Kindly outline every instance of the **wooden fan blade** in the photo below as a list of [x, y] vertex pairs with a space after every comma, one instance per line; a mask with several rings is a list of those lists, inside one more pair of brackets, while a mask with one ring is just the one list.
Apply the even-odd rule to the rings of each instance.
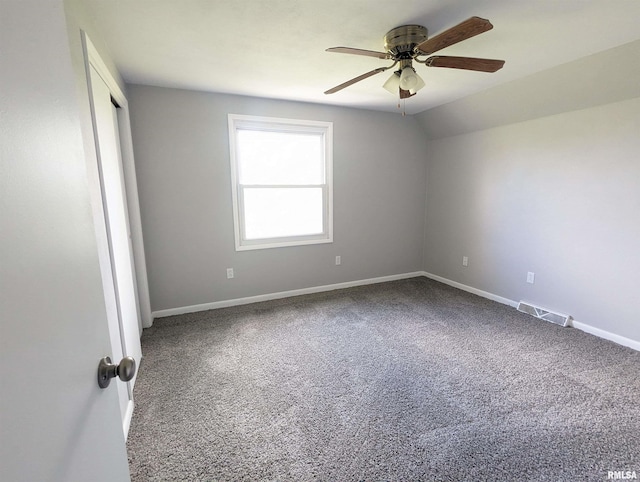
[[426, 61], [426, 65], [430, 67], [439, 67], [460, 69], [487, 72], [495, 72], [503, 67], [505, 60], [500, 60], [464, 57], [442, 56], [434, 56], [428, 58]]
[[417, 45], [415, 49], [418, 53], [427, 55], [487, 31], [494, 28], [490, 21], [479, 17], [472, 17], [457, 25]]
[[345, 88], [367, 78], [386, 70], [391, 67], [381, 67], [361, 75], [328, 90], [323, 93], [328, 94], [332, 94]]
[[388, 59], [393, 58], [387, 53], [369, 50], [359, 49], [344, 47], [335, 47], [326, 49], [327, 52], [343, 53], [374, 57], [381, 59]]

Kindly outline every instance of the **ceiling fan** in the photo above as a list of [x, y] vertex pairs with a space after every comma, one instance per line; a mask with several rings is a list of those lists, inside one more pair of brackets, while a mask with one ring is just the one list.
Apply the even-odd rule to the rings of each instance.
[[392, 60], [393, 64], [389, 66], [377, 68], [323, 92], [327, 94], [332, 94], [369, 77], [390, 69], [399, 64], [399, 67], [385, 83], [383, 87], [393, 94], [398, 93], [400, 98], [404, 99], [415, 95], [425, 84], [416, 72], [412, 64], [414, 62], [424, 64], [428, 67], [439, 67], [460, 69], [485, 72], [495, 72], [503, 67], [505, 61], [499, 60], [466, 57], [444, 56], [430, 56], [423, 60], [418, 57], [430, 55], [444, 48], [485, 32], [493, 28], [489, 20], [474, 16], [429, 39], [427, 29], [419, 25], [406, 25], [397, 27], [389, 31], [384, 37], [384, 47], [387, 52], [382, 52], [344, 47], [328, 48], [327, 52], [345, 53]]

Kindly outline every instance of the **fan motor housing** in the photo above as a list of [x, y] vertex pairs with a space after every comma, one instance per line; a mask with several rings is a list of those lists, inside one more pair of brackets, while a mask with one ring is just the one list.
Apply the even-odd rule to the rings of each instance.
[[413, 51], [414, 47], [428, 39], [428, 29], [419, 25], [405, 25], [394, 28], [384, 35], [384, 48], [397, 59], [401, 59], [405, 58], [409, 59], [414, 56]]

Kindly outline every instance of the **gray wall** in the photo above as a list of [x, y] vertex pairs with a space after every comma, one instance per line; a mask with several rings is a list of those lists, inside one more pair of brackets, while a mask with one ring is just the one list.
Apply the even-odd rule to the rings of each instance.
[[[640, 98], [628, 100], [471, 133], [431, 141], [429, 147], [424, 270], [428, 272], [513, 300], [525, 300], [570, 314], [579, 322], [640, 342], [640, 328], [637, 300], [640, 284], [640, 161]], [[535, 284], [526, 284], [526, 271], [536, 272]], [[464, 254], [470, 258], [468, 268], [461, 267]]]
[[[412, 117], [377, 112], [133, 85], [128, 85], [153, 311], [230, 299], [422, 270], [516, 301], [522, 299], [573, 315], [577, 321], [634, 340], [640, 340], [640, 327], [631, 301], [640, 283], [640, 259], [633, 249], [640, 238], [640, 164], [637, 67], [624, 66], [629, 53], [638, 51], [640, 43], [635, 42]], [[335, 133], [335, 240], [333, 244], [243, 252], [234, 251], [228, 152], [227, 113], [248, 114], [334, 121]], [[526, 271], [536, 272], [536, 284], [526, 284]], [[235, 267], [236, 279], [226, 280], [226, 267]], [[342, 255], [343, 266], [334, 266], [334, 255]], [[462, 268], [462, 256], [470, 256], [470, 266]]]
[[[424, 135], [414, 118], [378, 112], [137, 85], [128, 85], [128, 93], [152, 306], [154, 311], [296, 289], [418, 271], [422, 269], [426, 173]], [[334, 125], [334, 243], [328, 244], [238, 252], [234, 248], [227, 120], [227, 113], [332, 121]], [[227, 267], [234, 267], [235, 279], [226, 280]], [[342, 255], [342, 266], [335, 266], [335, 255]]]

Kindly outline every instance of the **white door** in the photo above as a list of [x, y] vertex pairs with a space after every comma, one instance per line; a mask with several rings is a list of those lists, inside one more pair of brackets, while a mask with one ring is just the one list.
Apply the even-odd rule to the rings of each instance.
[[118, 407], [117, 380], [104, 390], [97, 386], [97, 369], [100, 358], [111, 353], [92, 201], [97, 175], [89, 171], [82, 129], [84, 117], [76, 87], [77, 78], [72, 65], [64, 2], [0, 1], [0, 67], [0, 288], [0, 481], [121, 482], [129, 480], [127, 456]]
[[[133, 259], [120, 147], [117, 108], [113, 102], [110, 90], [97, 71], [91, 65], [90, 73], [95, 131], [99, 164], [102, 197], [110, 257], [109, 262], [103, 262], [103, 279], [108, 289], [107, 298], [113, 293], [114, 297], [113, 302], [107, 299], [107, 305], [109, 309], [109, 329], [112, 348], [112, 361], [117, 364], [124, 356], [132, 356], [139, 365], [141, 356], [140, 337], [140, 326]], [[126, 438], [133, 411], [133, 393], [135, 378], [130, 382], [117, 383], [123, 429]]]

